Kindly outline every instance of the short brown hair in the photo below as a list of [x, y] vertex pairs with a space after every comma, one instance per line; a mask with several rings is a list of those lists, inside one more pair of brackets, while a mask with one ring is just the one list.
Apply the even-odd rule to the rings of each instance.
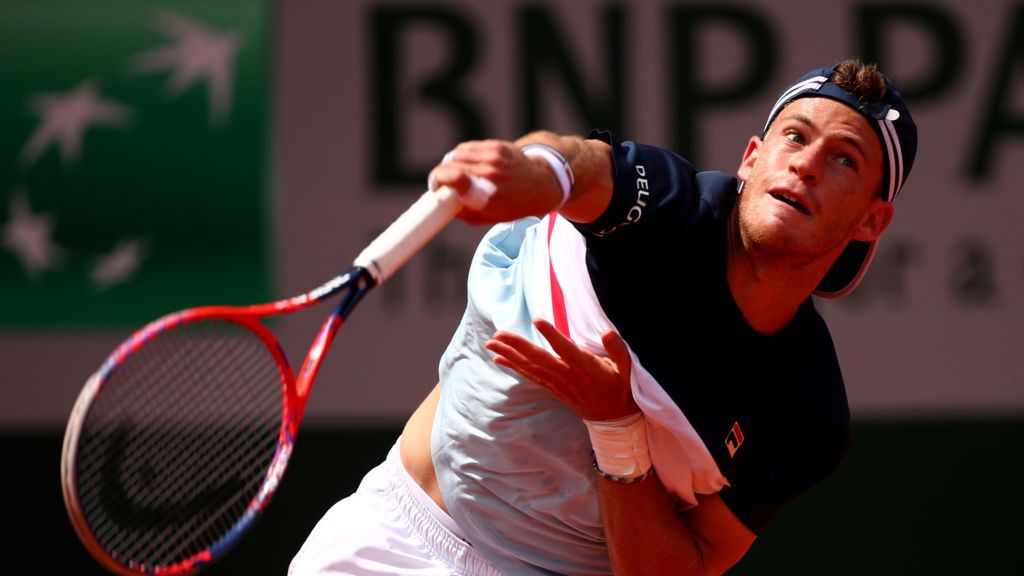
[[856, 97], [863, 103], [873, 103], [884, 102], [887, 91], [887, 85], [886, 78], [878, 70], [876, 64], [866, 64], [857, 59], [848, 59], [839, 63], [828, 80], [837, 85]]

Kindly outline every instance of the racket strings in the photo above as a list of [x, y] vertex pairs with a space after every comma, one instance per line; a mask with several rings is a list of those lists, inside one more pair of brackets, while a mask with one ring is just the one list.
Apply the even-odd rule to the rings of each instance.
[[[175, 438], [186, 443], [180, 448], [180, 453], [201, 459], [201, 454], [196, 454], [192, 447], [198, 440], [194, 434], [185, 433], [174, 435], [169, 430], [174, 421], [168, 419], [162, 423], [153, 423], [146, 431], [155, 441], [144, 440], [136, 443], [140, 446], [153, 446], [163, 438]], [[152, 389], [138, 388], [130, 391], [137, 393], [133, 400], [139, 403], [139, 413], [146, 414], [161, 409], [161, 402], [147, 402], [160, 395], [151, 393]], [[151, 450], [157, 454], [164, 454], [163, 459], [151, 460], [130, 457], [126, 459], [126, 466], [130, 467], [145, 464], [161, 467], [166, 459], [176, 456], [171, 451]], [[188, 403], [177, 408], [185, 413], [197, 415], [203, 410], [202, 397], [198, 395], [182, 396], [182, 399]], [[98, 432], [97, 436], [103, 437], [109, 435], [112, 429], [123, 421], [110, 419], [106, 427]], [[146, 373], [141, 370], [136, 379], [143, 381], [154, 381], [166, 375]], [[110, 396], [107, 401], [114, 405], [122, 405], [126, 400], [122, 397]], [[168, 338], [150, 341], [150, 347], [163, 345], [165, 349]], [[195, 365], [195, 369], [201, 373], [208, 372], [208, 362]], [[124, 387], [112, 389], [109, 385], [105, 392], [112, 394], [128, 389]], [[176, 358], [170, 358], [167, 362], [160, 363], [157, 367], [180, 361]], [[272, 408], [279, 399], [267, 397], [271, 403], [267, 408]], [[224, 354], [218, 350], [211, 350], [209, 357]], [[221, 346], [221, 342], [216, 342], [211, 345], [215, 348]], [[180, 462], [187, 469], [190, 462]], [[136, 472], [133, 468], [126, 472]]]
[[[194, 445], [209, 441], [189, 430], [170, 434], [166, 428], [162, 430], [156, 430], [152, 437], [165, 439], [164, 444], [142, 439], [142, 444], [152, 444], [154, 452], [164, 456], [158, 460], [151, 459], [147, 462], [151, 468], [160, 468], [168, 461], [179, 455], [187, 455], [195, 452]], [[166, 523], [180, 522], [189, 518], [196, 518], [196, 506], [204, 506], [201, 501], [192, 505], [179, 506], [173, 516], [161, 520], [149, 518], [144, 514], [139, 514], [137, 518], [140, 523], [150, 523], [154, 521], [162, 521]], [[199, 478], [208, 474], [204, 469], [196, 469], [196, 463], [186, 458], [177, 463], [182, 469], [191, 470]], [[162, 493], [163, 489], [150, 490], [148, 499], [143, 493], [135, 496], [139, 501], [136, 508], [141, 504], [143, 508]], [[211, 495], [215, 495], [219, 492], [225, 492], [223, 498], [229, 498], [229, 494], [237, 493], [239, 486], [231, 486], [229, 490], [215, 490]], [[167, 437], [181, 442], [181, 446], [174, 450], [172, 446], [165, 445]], [[234, 471], [230, 469], [221, 470], [221, 476], [230, 478], [235, 476]], [[197, 484], [193, 487], [192, 493], [186, 492], [183, 498], [186, 502], [201, 485]], [[164, 541], [165, 547], [175, 546], [175, 540], [169, 538]], [[195, 532], [195, 525], [183, 525], [182, 528]], [[129, 454], [127, 461], [140, 461], [135, 455]], [[129, 468], [128, 473], [136, 471]], [[198, 364], [199, 369], [203, 368], [202, 364]], [[152, 486], [156, 488], [167, 488], [158, 486]], [[244, 458], [236, 461], [244, 461]]]
[[185, 323], [153, 335], [112, 370], [84, 423], [76, 467], [79, 497], [86, 520], [100, 544], [124, 564], [155, 567], [176, 564], [212, 547], [228, 533], [245, 512], [262, 485], [278, 444], [282, 414], [282, 369], [266, 343], [250, 330], [226, 319]]

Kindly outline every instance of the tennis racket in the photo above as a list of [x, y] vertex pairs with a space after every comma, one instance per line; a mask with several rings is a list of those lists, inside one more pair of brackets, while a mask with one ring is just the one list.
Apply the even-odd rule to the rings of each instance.
[[[194, 574], [226, 553], [258, 518], [273, 496], [290, 458], [307, 398], [323, 357], [338, 329], [366, 293], [389, 277], [454, 217], [461, 204], [450, 188], [428, 191], [360, 253], [349, 270], [307, 293], [280, 301], [250, 306], [212, 306], [188, 309], [164, 316], [143, 327], [122, 343], [87, 381], [75, 403], [65, 433], [61, 466], [62, 491], [72, 524], [87, 549], [106, 568], [118, 574]], [[321, 327], [297, 375], [293, 371], [279, 343], [261, 319], [302, 310], [340, 292], [344, 295]]]

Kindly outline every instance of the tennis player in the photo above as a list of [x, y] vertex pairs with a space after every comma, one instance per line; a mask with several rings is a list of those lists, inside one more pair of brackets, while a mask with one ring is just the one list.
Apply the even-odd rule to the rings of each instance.
[[536, 132], [516, 142], [463, 142], [431, 174], [432, 183], [456, 187], [466, 204], [461, 217], [471, 222], [500, 223], [487, 233], [471, 262], [467, 311], [440, 363], [440, 383], [413, 415], [387, 460], [367, 475], [356, 493], [333, 507], [319, 522], [293, 561], [290, 574], [718, 574], [738, 561], [786, 503], [833, 471], [847, 450], [850, 417], [841, 372], [828, 328], [815, 309], [811, 295], [842, 297], [857, 285], [894, 213], [893, 202], [909, 175], [916, 152], [916, 127], [899, 93], [877, 69], [853, 60], [811, 71], [786, 89], [771, 109], [761, 135], [749, 139], [736, 175], [696, 171], [687, 161], [668, 151], [595, 131], [587, 139]]

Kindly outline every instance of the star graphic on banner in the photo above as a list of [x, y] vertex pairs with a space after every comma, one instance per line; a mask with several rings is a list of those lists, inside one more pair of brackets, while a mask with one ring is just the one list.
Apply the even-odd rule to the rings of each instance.
[[18, 192], [12, 196], [9, 212], [9, 219], [3, 231], [3, 247], [19, 258], [27, 275], [34, 280], [43, 272], [58, 265], [63, 258], [64, 250], [55, 244], [52, 237], [54, 224], [51, 216], [33, 213], [24, 193]]
[[102, 291], [131, 279], [143, 261], [148, 255], [145, 245], [137, 239], [127, 240], [122, 239], [110, 252], [96, 259], [95, 263], [90, 272], [90, 279], [96, 289]]
[[126, 126], [130, 121], [133, 113], [130, 108], [109, 100], [99, 98], [97, 84], [92, 80], [85, 80], [69, 92], [40, 94], [32, 97], [30, 107], [32, 111], [42, 117], [41, 123], [30, 137], [21, 154], [22, 162], [26, 165], [33, 165], [52, 143], [60, 147], [62, 160], [65, 166], [76, 162], [81, 154], [82, 142], [85, 130], [91, 125]]
[[201, 23], [173, 13], [164, 13], [157, 17], [157, 27], [164, 35], [174, 39], [172, 44], [137, 55], [133, 60], [135, 68], [140, 71], [172, 69], [173, 73], [168, 85], [172, 95], [177, 96], [197, 82], [203, 80], [207, 81], [212, 121], [220, 123], [229, 116], [232, 96], [235, 59], [241, 43], [240, 35], [236, 31], [218, 32]]

